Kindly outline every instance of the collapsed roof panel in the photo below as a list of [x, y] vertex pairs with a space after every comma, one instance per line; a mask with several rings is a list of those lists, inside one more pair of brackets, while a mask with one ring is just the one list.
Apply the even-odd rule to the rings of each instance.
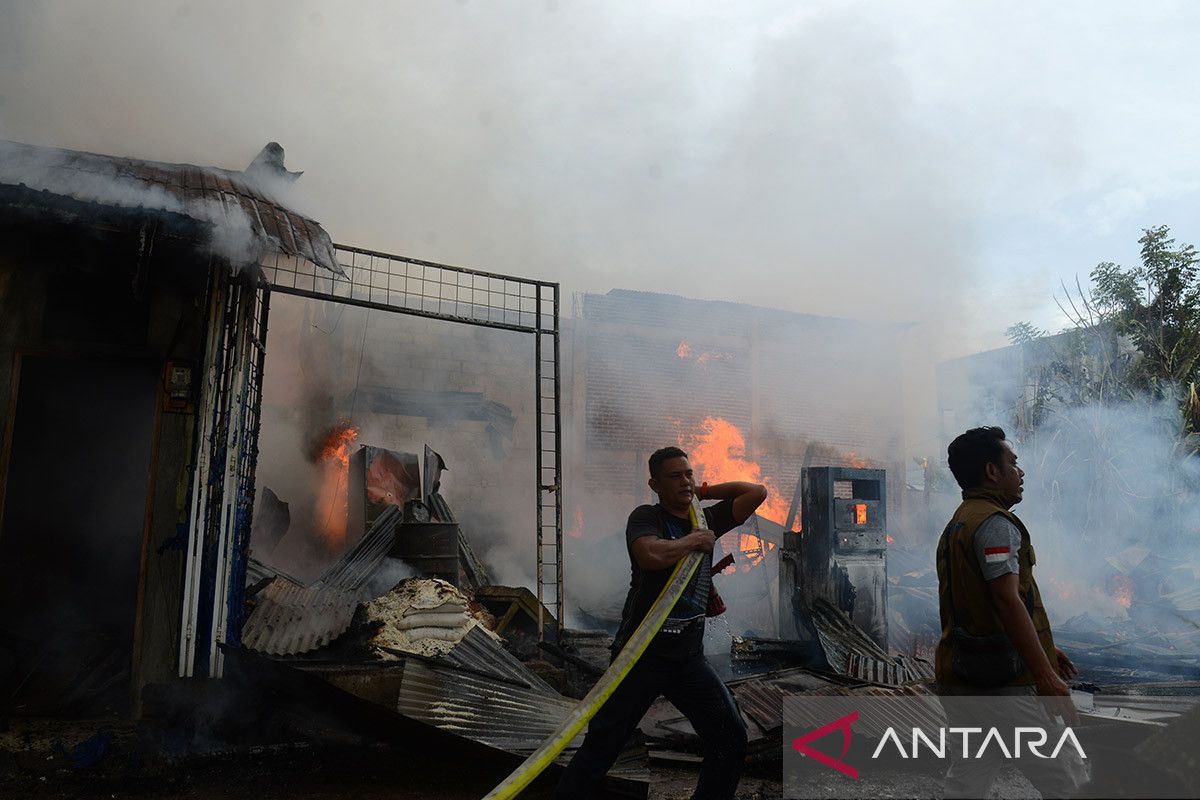
[[184, 216], [204, 225], [210, 236], [206, 244], [216, 254], [239, 266], [252, 264], [271, 252], [306, 260], [342, 276], [330, 237], [319, 224], [299, 214], [278, 199], [278, 191], [295, 178], [275, 177], [265, 169], [251, 173], [185, 164], [160, 163], [0, 140], [0, 185], [21, 186], [43, 193], [107, 207], [163, 212]]
[[307, 652], [327, 644], [349, 628], [356, 608], [363, 597], [365, 585], [392, 547], [401, 515], [400, 508], [389, 506], [378, 516], [368, 533], [326, 570], [318, 580], [306, 586], [280, 575], [274, 579], [242, 627], [242, 644], [249, 649], [273, 655], [290, 655]]
[[531, 688], [482, 676], [446, 665], [410, 659], [406, 662], [397, 707], [399, 713], [461, 736], [510, 752], [525, 755], [534, 751], [555, 731], [575, 706], [574, 701], [541, 687]]

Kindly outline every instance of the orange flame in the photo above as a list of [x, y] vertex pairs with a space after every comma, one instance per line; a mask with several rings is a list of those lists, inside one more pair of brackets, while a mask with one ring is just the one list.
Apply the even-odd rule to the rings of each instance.
[[856, 452], [852, 451], [842, 456], [845, 466], [853, 468], [867, 468], [870, 466], [868, 461], [859, 456]]
[[742, 481], [764, 484], [768, 489], [768, 499], [758, 510], [758, 514], [781, 525], [785, 522], [789, 505], [781, 493], [774, 489], [771, 479], [763, 476], [760, 466], [755, 462], [746, 458], [744, 436], [738, 427], [727, 420], [719, 417], [708, 417], [701, 423], [701, 432], [690, 444], [691, 460], [699, 479], [713, 484], [729, 481]]
[[[745, 456], [745, 439], [739, 428], [724, 418], [708, 416], [701, 425], [701, 433], [685, 444], [690, 448], [691, 461], [697, 473], [697, 479], [713, 484], [729, 481], [742, 481], [764, 484], [768, 490], [767, 500], [758, 510], [758, 515], [782, 525], [787, 520], [788, 502], [773, 486], [770, 478], [763, 476], [760, 466]], [[746, 558], [741, 567], [745, 572], [758, 564], [775, 545], [750, 534], [740, 534], [738, 548]]]
[[1109, 580], [1112, 595], [1119, 605], [1127, 609], [1131, 608], [1134, 592], [1134, 586], [1132, 581], [1128, 576], [1122, 575], [1113, 575]]
[[321, 447], [316, 460], [320, 473], [320, 487], [317, 494], [315, 512], [318, 530], [330, 551], [339, 551], [344, 545], [347, 533], [349, 504], [348, 493], [348, 474], [351, 449], [359, 434], [358, 428], [345, 419], [339, 421], [329, 433]]
[[[703, 351], [695, 354], [694, 360], [696, 364], [707, 367], [710, 360], [725, 360], [734, 358], [732, 353]], [[688, 341], [682, 340], [676, 348], [676, 356], [681, 359], [687, 359], [692, 357], [693, 353], [693, 349]]]
[[574, 520], [572, 525], [567, 531], [567, 535], [572, 538], [581, 539], [584, 525], [584, 518], [582, 510], [577, 509], [574, 514]]

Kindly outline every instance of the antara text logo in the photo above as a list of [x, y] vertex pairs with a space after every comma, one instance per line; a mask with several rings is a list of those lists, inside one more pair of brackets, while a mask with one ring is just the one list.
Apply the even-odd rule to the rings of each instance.
[[[919, 759], [925, 750], [929, 756], [941, 759], [958, 755], [965, 759], [980, 759], [992, 749], [1007, 758], [1014, 759], [1027, 758], [1056, 759], [1066, 746], [1073, 748], [1083, 760], [1088, 757], [1071, 727], [1064, 727], [1053, 747], [1049, 750], [1050, 734], [1044, 727], [1015, 727], [1006, 737], [997, 727], [940, 727], [933, 736], [914, 726], [909, 736], [902, 737], [894, 727], [888, 726], [870, 758], [877, 759], [887, 751], [894, 752], [904, 759]], [[854, 779], [859, 777], [858, 769], [843, 760], [849, 752], [853, 733], [852, 725], [859, 720], [859, 711], [854, 711], [834, 721], [794, 739], [791, 744], [795, 751]], [[842, 754], [837, 758], [813, 748], [810, 744], [836, 731], [842, 732]]]

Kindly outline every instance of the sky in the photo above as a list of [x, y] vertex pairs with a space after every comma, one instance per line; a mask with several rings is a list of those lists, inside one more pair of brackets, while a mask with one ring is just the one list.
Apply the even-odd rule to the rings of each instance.
[[243, 168], [268, 140], [284, 145], [289, 169], [305, 171], [294, 202], [325, 225], [336, 241], [432, 260], [559, 281], [568, 293], [633, 288], [847, 317], [877, 316], [931, 326], [938, 358], [1004, 345], [1004, 328], [1021, 319], [1055, 330], [1064, 324], [1053, 296], [1101, 261], [1135, 262], [1141, 228], [1167, 223], [1183, 242], [1200, 240], [1200, 89], [1194, 49], [1200, 5], [1186, 2], [690, 2], [329, 3], [31, 2], [0, 0], [0, 138], [148, 159]]

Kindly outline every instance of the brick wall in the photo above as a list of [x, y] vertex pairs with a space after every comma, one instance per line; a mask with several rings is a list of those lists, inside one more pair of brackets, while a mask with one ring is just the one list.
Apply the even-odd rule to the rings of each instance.
[[[808, 445], [814, 445], [814, 463], [829, 465], [849, 464], [857, 456], [889, 469], [890, 494], [898, 503], [903, 494], [904, 416], [901, 404], [901, 369], [896, 330], [847, 320], [791, 313], [724, 302], [700, 301], [666, 295], [615, 290], [604, 295], [585, 295], [575, 337], [581, 375], [574, 402], [582, 417], [581, 441], [590, 451], [588, 467], [579, 476], [588, 489], [627, 483], [642, 494], [644, 459], [654, 448], [674, 443], [680, 432], [688, 436], [707, 415], [723, 417], [742, 429], [750, 457], [758, 461], [779, 491], [792, 492]], [[639, 473], [632, 479], [619, 474], [634, 464]]]

